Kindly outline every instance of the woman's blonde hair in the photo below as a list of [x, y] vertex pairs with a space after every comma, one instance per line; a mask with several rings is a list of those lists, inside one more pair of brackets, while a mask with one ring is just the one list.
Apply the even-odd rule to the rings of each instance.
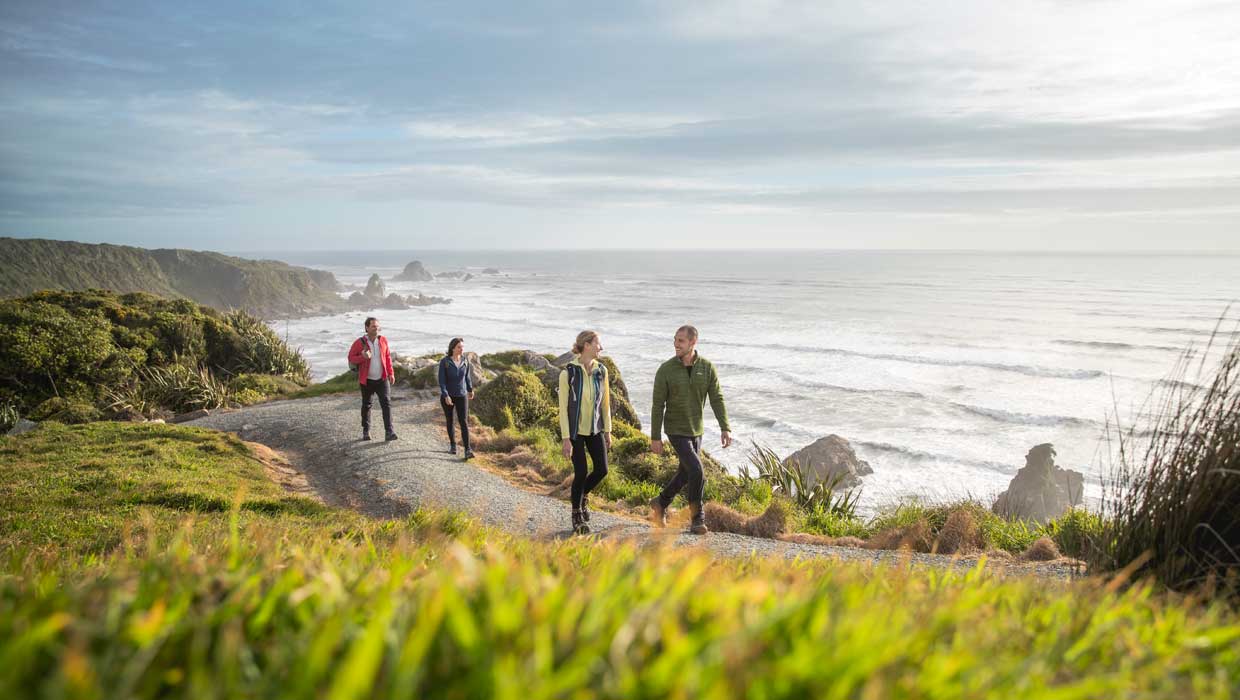
[[579, 333], [572, 348], [572, 353], [579, 355], [583, 352], [585, 345], [594, 341], [598, 337], [597, 333], [591, 330], [586, 330]]

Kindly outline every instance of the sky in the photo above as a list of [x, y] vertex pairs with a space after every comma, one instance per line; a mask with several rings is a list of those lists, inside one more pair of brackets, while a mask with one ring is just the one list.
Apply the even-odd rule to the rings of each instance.
[[1184, 0], [957, 0], [949, 3], [708, 0], [697, 2], [233, 2], [77, 2], [6, 0], [0, 7], [0, 235], [217, 250], [591, 248], [791, 248], [1240, 251], [1240, 3]]

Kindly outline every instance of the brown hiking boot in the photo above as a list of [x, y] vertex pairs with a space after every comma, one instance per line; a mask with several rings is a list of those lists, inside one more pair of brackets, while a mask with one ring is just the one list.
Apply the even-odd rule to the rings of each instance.
[[690, 506], [692, 517], [690, 528], [691, 533], [697, 535], [706, 535], [709, 531], [704, 521], [704, 517], [703, 508], [701, 503], [691, 503]]
[[661, 503], [660, 499], [656, 496], [650, 503], [651, 510], [650, 519], [656, 527], [663, 528], [667, 527], [667, 515], [666, 510]]

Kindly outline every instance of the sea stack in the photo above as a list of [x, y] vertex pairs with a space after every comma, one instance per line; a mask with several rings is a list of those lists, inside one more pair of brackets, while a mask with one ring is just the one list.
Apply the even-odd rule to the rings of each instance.
[[431, 281], [435, 278], [427, 271], [421, 262], [416, 260], [407, 264], [401, 273], [393, 277], [391, 281], [408, 282], [420, 282]]

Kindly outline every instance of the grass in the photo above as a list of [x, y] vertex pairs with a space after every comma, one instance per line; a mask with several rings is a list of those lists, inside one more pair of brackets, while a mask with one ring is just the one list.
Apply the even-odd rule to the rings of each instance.
[[[44, 428], [26, 436], [1, 439], [4, 511], [17, 506], [41, 519], [5, 519], [0, 543], [0, 698], [453, 697], [543, 698], [784, 697], [1232, 698], [1240, 684], [1240, 614], [1220, 603], [1164, 595], [1143, 584], [1122, 588], [1097, 582], [1059, 584], [993, 577], [982, 567], [966, 572], [769, 559], [714, 560], [697, 551], [638, 548], [584, 538], [558, 542], [524, 540], [481, 529], [460, 514], [417, 511], [405, 520], [375, 521], [328, 507], [308, 514], [244, 507], [282, 498], [240, 442], [204, 431], [174, 426], [100, 425]], [[200, 501], [153, 505], [136, 502], [161, 492], [195, 494]], [[86, 513], [99, 516], [111, 542], [73, 524]], [[65, 526], [50, 532], [30, 525], [40, 520]]]
[[[1112, 479], [1105, 483], [1103, 514], [1106, 522], [1099, 546], [1091, 549], [1091, 564], [1106, 571], [1131, 567], [1154, 576], [1166, 586], [1180, 590], [1220, 587], [1240, 601], [1240, 331], [1233, 332], [1216, 369], [1209, 373], [1203, 363], [1209, 355], [1210, 345], [1201, 355], [1194, 378], [1188, 376], [1194, 355], [1187, 352], [1164, 386], [1169, 388], [1151, 405], [1151, 430], [1117, 432]], [[1147, 441], [1138, 437], [1144, 434], [1152, 435]]]
[[358, 392], [358, 386], [357, 373], [352, 371], [346, 371], [323, 382], [314, 384], [289, 395], [290, 399], [311, 398], [331, 394], [351, 392]]
[[152, 507], [173, 516], [193, 512], [220, 519], [238, 497], [243, 511], [290, 517], [295, 521], [324, 514], [327, 510], [315, 501], [287, 495], [267, 477], [244, 443], [231, 436], [206, 429], [173, 427], [169, 425], [98, 422], [77, 426], [48, 423], [27, 435], [0, 440], [0, 544], [39, 547], [51, 544], [83, 554], [104, 552], [118, 544], [140, 510]]

